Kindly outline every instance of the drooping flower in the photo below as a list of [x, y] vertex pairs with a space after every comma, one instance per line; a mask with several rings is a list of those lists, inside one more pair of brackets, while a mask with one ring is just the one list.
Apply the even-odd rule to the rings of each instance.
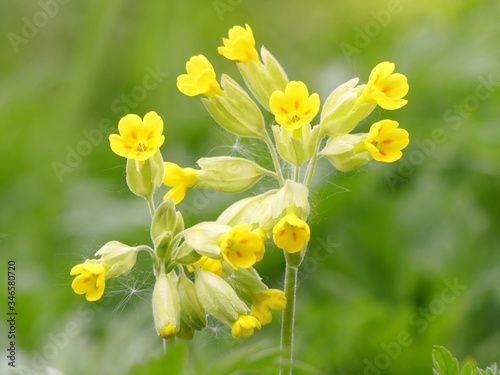
[[186, 68], [187, 74], [179, 75], [177, 79], [177, 87], [182, 93], [188, 96], [195, 96], [203, 94], [209, 97], [222, 94], [220, 86], [216, 79], [216, 74], [212, 65], [206, 57], [201, 54], [190, 58], [190, 59], [186, 64]]
[[164, 162], [164, 184], [168, 186], [173, 188], [167, 192], [164, 197], [164, 201], [170, 197], [174, 198], [173, 199], [175, 204], [180, 203], [184, 199], [187, 189], [195, 185], [199, 180], [197, 176], [199, 171], [192, 168], [182, 168], [178, 165], [174, 163], [170, 162]]
[[295, 253], [303, 249], [310, 239], [310, 229], [307, 223], [297, 217], [295, 214], [291, 213], [283, 217], [273, 228], [273, 239], [275, 243], [279, 248], [284, 249], [289, 253]]
[[79, 275], [72, 281], [72, 287], [75, 293], [80, 295], [85, 294], [88, 301], [96, 301], [100, 299], [104, 292], [107, 267], [100, 263], [84, 262], [86, 263], [79, 264], [73, 267], [70, 272], [70, 275]]
[[251, 309], [251, 315], [255, 317], [263, 325], [270, 323], [272, 320], [272, 315], [269, 309], [278, 310], [283, 310], [286, 306], [287, 301], [284, 292], [280, 290], [276, 289], [269, 289], [262, 292], [255, 294]]
[[258, 230], [250, 231], [250, 224], [242, 224], [234, 227], [225, 234], [220, 237], [220, 247], [223, 258], [235, 269], [239, 267], [244, 268], [250, 267], [257, 262], [262, 260], [265, 250], [263, 235], [262, 231]]
[[240, 315], [237, 319], [232, 325], [232, 330], [231, 332], [233, 337], [240, 340], [241, 335], [248, 337], [253, 336], [255, 328], [261, 330], [261, 324], [258, 319], [250, 315]]
[[255, 47], [255, 41], [252, 30], [247, 23], [244, 28], [238, 25], [231, 28], [228, 33], [228, 38], [223, 38], [223, 46], [218, 47], [218, 53], [230, 60], [240, 61], [245, 64], [247, 64], [252, 61], [260, 62], [257, 51]]
[[396, 64], [385, 61], [374, 67], [370, 74], [368, 82], [361, 97], [361, 100], [372, 102], [377, 104], [384, 109], [393, 110], [398, 109], [406, 105], [407, 100], [402, 98], [409, 92], [409, 86], [405, 75], [398, 73], [393, 73]]
[[109, 137], [110, 144], [112, 151], [118, 155], [126, 158], [140, 161], [144, 161], [148, 159], [156, 153], [164, 142], [165, 138], [163, 134], [163, 120], [156, 112], [152, 111], [146, 114], [142, 120], [138, 115], [132, 114], [126, 115], [119, 121], [118, 128], [119, 134], [111, 134]]
[[290, 81], [287, 85], [284, 92], [278, 90], [273, 93], [270, 98], [269, 103], [271, 110], [275, 116], [276, 122], [288, 130], [296, 130], [311, 122], [318, 112], [320, 107], [320, 102], [319, 95], [315, 93], [310, 95], [307, 87], [302, 81]]
[[398, 128], [399, 124], [398, 122], [390, 120], [382, 120], [372, 125], [368, 135], [364, 142], [366, 150], [369, 151], [374, 160], [385, 162], [393, 162], [401, 158], [402, 154], [401, 150], [405, 148], [409, 143], [409, 135], [406, 130]]
[[166, 275], [165, 273], [161, 273], [157, 278], [153, 289], [152, 304], [153, 317], [157, 334], [163, 338], [168, 338], [177, 334], [180, 327], [180, 299], [176, 286], [177, 282], [175, 274]]

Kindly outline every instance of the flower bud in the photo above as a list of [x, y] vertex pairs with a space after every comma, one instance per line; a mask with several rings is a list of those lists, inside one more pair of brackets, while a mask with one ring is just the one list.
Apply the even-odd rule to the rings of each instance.
[[272, 210], [272, 217], [275, 219], [279, 218], [290, 212], [296, 213], [295, 214], [304, 221], [308, 216], [310, 211], [310, 207], [308, 199], [309, 190], [306, 185], [289, 180], [287, 180], [282, 188], [277, 193], [273, 201]]
[[184, 241], [182, 244], [174, 249], [170, 257], [170, 264], [173, 265], [177, 264], [190, 265], [198, 261], [202, 256], [193, 249]]
[[341, 171], [349, 171], [359, 167], [367, 163], [372, 159], [369, 152], [365, 150], [364, 141], [367, 137], [367, 133], [360, 133], [358, 134], [342, 134], [332, 137], [328, 142], [324, 149], [320, 153], [320, 155], [326, 157], [333, 165], [337, 169]]
[[254, 96], [265, 109], [270, 110], [269, 105], [269, 100], [273, 92], [277, 90], [283, 91], [288, 83], [288, 79], [284, 70], [278, 62], [266, 48], [262, 46], [261, 49], [261, 56], [264, 64], [254, 61], [250, 61], [248, 64], [238, 63], [237, 66], [247, 86], [251, 91]]
[[155, 192], [159, 189], [163, 182], [164, 172], [163, 160], [160, 151], [158, 151], [151, 157], [144, 161], [140, 161], [133, 159], [127, 159], [126, 172], [126, 176], [127, 184], [132, 192], [137, 195], [146, 198], [152, 197]]
[[231, 229], [231, 227], [227, 225], [215, 222], [203, 222], [187, 229], [183, 232], [185, 243], [199, 254], [212, 258], [221, 258], [219, 243], [220, 237]]
[[177, 277], [172, 271], [169, 275], [162, 273], [157, 277], [153, 292], [152, 301], [153, 316], [156, 330], [159, 336], [166, 338], [176, 335], [180, 327], [180, 318], [181, 306], [178, 292], [176, 288]]
[[181, 317], [181, 321], [186, 324], [190, 328], [196, 330], [202, 330], [206, 325], [206, 314], [205, 310], [202, 306], [196, 293], [196, 289], [194, 283], [182, 272], [179, 277], [177, 283], [177, 288], [179, 295], [182, 313]]
[[316, 146], [319, 133], [320, 127], [316, 126], [311, 129], [311, 125], [307, 124], [298, 130], [290, 131], [278, 125], [272, 126], [275, 141], [280, 155], [287, 161], [298, 167], [311, 159], [316, 151]]
[[199, 181], [196, 185], [196, 188], [210, 189], [230, 193], [240, 192], [248, 189], [265, 175], [273, 175], [273, 173], [264, 169], [255, 163], [244, 158], [230, 157], [217, 157], [203, 158], [199, 159], [197, 163], [201, 168], [198, 174]]
[[151, 237], [154, 244], [157, 255], [161, 258], [168, 256], [166, 253], [171, 240], [180, 232], [184, 229], [184, 224], [182, 214], [175, 209], [175, 205], [172, 198], [169, 198], [161, 203], [160, 205], [156, 210], [153, 217], [151, 227]]
[[238, 83], [226, 75], [222, 75], [222, 85], [224, 89], [224, 95], [219, 95], [209, 98], [201, 99], [208, 111], [213, 117], [223, 128], [232, 133], [241, 136], [249, 137], [266, 138], [265, 122], [262, 114], [257, 105], [241, 87]]
[[211, 272], [195, 268], [195, 285], [197, 295], [201, 304], [206, 311], [215, 318], [230, 326], [238, 319], [239, 315], [248, 313], [249, 309], [241, 300], [231, 286], [222, 278]]
[[233, 288], [241, 299], [249, 303], [253, 302], [253, 296], [268, 289], [268, 287], [260, 280], [262, 280], [260, 276], [254, 268], [239, 268], [236, 270], [226, 263], [223, 266], [223, 277]]
[[126, 274], [135, 266], [137, 257], [138, 247], [131, 247], [116, 241], [111, 241], [102, 246], [95, 254], [96, 256], [100, 256], [99, 262], [105, 265], [107, 269], [106, 274], [106, 279], [117, 277]]
[[348, 133], [354, 129], [357, 124], [372, 112], [376, 104], [359, 100], [363, 92], [365, 85], [356, 86], [359, 81], [357, 77], [338, 87], [332, 92], [325, 102], [322, 109], [320, 125], [321, 129], [321, 135], [328, 135], [332, 136], [341, 133]]
[[276, 193], [278, 191], [274, 189], [259, 195], [242, 199], [236, 202], [230, 206], [218, 216], [217, 222], [233, 226], [245, 223], [248, 223], [252, 225], [258, 223], [258, 217], [255, 215], [263, 201], [268, 197]]

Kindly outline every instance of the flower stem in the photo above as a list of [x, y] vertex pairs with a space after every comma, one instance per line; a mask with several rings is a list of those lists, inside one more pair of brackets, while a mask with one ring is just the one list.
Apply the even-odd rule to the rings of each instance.
[[146, 198], [145, 198], [148, 204], [149, 209], [151, 216], [152, 217], [153, 217], [156, 209], [153, 201], [153, 197], [152, 195]]
[[282, 361], [280, 365], [280, 375], [292, 375], [293, 349], [294, 326], [295, 310], [295, 304], [297, 281], [298, 268], [289, 265], [287, 260], [285, 275], [285, 293], [287, 304], [282, 316], [281, 339], [280, 347], [283, 353]]
[[284, 185], [284, 181], [278, 156], [275, 148], [268, 134], [267, 133], [267, 138], [264, 139], [264, 141], [268, 147], [269, 150], [272, 158], [274, 167], [277, 174], [277, 178], [281, 187], [282, 186]]
[[316, 165], [316, 164], [318, 157], [319, 149], [321, 142], [321, 137], [318, 136], [316, 144], [316, 149], [314, 155], [311, 160], [308, 166], [306, 171], [306, 175], [304, 180], [304, 184], [308, 187], [310, 186]]

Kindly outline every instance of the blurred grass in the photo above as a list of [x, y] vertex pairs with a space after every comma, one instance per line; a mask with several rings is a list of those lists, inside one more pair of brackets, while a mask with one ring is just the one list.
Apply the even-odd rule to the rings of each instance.
[[[227, 152], [234, 138], [222, 134], [198, 100], [179, 94], [174, 81], [191, 55], [203, 53], [212, 61], [218, 73], [226, 72], [241, 81], [233, 64], [218, 56], [215, 49], [232, 25], [250, 23], [259, 45], [263, 44], [278, 58], [292, 79], [303, 80], [324, 99], [335, 86], [357, 75], [366, 82], [370, 69], [381, 60], [393, 61], [410, 80], [409, 104], [397, 113], [378, 111], [359, 127], [365, 130], [372, 121], [388, 117], [399, 121], [410, 132], [412, 141], [402, 161], [389, 165], [373, 165], [348, 174], [335, 173], [327, 162], [321, 163], [314, 194], [313, 241], [330, 237], [337, 246], [326, 260], [318, 261], [313, 250], [309, 253], [298, 297], [296, 357], [325, 374], [360, 374], [403, 332], [408, 332], [412, 341], [381, 373], [419, 375], [431, 372], [431, 349], [436, 344], [447, 346], [459, 359], [472, 354], [481, 366], [500, 360], [499, 206], [500, 128], [498, 124], [499, 85], [473, 109], [451, 122], [446, 113], [467, 101], [484, 79], [499, 82], [500, 3], [493, 1], [401, 1], [402, 11], [347, 60], [339, 45], [353, 42], [357, 28], [364, 30], [377, 12], [388, 8], [388, 1], [316, 2], [239, 2], [219, 17], [213, 2], [95, 1], [65, 3], [16, 53], [9, 40], [9, 32], [21, 35], [25, 16], [29, 21], [41, 9], [38, 1], [1, 2], [0, 7], [1, 43], [0, 78], [1, 137], [0, 222], [2, 264], [14, 258], [18, 266], [18, 363], [29, 367], [73, 322], [79, 329], [46, 362], [66, 374], [100, 373], [121, 374], [162, 350], [154, 331], [149, 307], [151, 277], [141, 284], [150, 267], [146, 258], [128, 279], [110, 281], [108, 296], [99, 305], [90, 305], [71, 291], [69, 269], [111, 238], [132, 244], [149, 241], [147, 207], [126, 190], [123, 160], [109, 152], [107, 133], [59, 179], [53, 163], [67, 164], [68, 152], [82, 147], [86, 132], [96, 130], [103, 121], [115, 126], [122, 114], [116, 104], [124, 105], [123, 95], [131, 95], [152, 68], [169, 74], [143, 99], [125, 105], [130, 112], [142, 114], [155, 109], [165, 120], [166, 143], [162, 151], [166, 159], [191, 167], [199, 157]], [[215, 325], [194, 340], [189, 364], [213, 367], [237, 349], [266, 340], [277, 345], [279, 314], [273, 323], [244, 343], [231, 343], [228, 331]], [[195, 190], [179, 208], [187, 210], [190, 223], [214, 218], [235, 196], [220, 195], [217, 201]], [[427, 315], [425, 330], [410, 317], [437, 304], [448, 280], [468, 287], [437, 314]], [[270, 249], [267, 262], [258, 266], [262, 275], [273, 287], [281, 287], [281, 256]], [[416, 159], [422, 143], [439, 127], [447, 137], [422, 159]], [[406, 161], [413, 169], [403, 181], [391, 186], [387, 180], [388, 173], [397, 174]], [[244, 152], [257, 152], [249, 142]]]

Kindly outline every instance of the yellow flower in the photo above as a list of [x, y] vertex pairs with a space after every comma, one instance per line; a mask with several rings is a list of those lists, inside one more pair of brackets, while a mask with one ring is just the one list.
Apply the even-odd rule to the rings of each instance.
[[288, 130], [295, 130], [299, 129], [304, 125], [310, 123], [319, 111], [320, 105], [319, 95], [315, 93], [309, 96], [308, 88], [302, 81], [292, 81], [287, 84], [284, 92], [278, 90], [274, 91], [270, 98], [269, 103], [270, 108], [274, 115], [277, 123]]
[[310, 238], [310, 229], [307, 223], [300, 219], [294, 214], [287, 214], [273, 227], [273, 239], [275, 243], [279, 248], [284, 249], [289, 253], [295, 253], [304, 248], [305, 244], [309, 242]]
[[372, 71], [369, 77], [369, 79], [361, 97], [363, 101], [374, 102], [384, 109], [393, 110], [403, 107], [408, 101], [402, 98], [408, 93], [409, 89], [406, 76], [399, 73], [393, 73], [395, 67], [395, 63], [383, 62], [377, 65]]
[[177, 87], [182, 93], [188, 96], [195, 96], [203, 94], [209, 97], [223, 94], [219, 85], [216, 79], [216, 74], [212, 65], [205, 56], [201, 55], [193, 56], [186, 64], [186, 68], [187, 74], [180, 75], [177, 79]]
[[257, 50], [255, 48], [255, 40], [250, 26], [246, 24], [244, 28], [238, 25], [231, 28], [228, 33], [228, 38], [223, 38], [223, 46], [218, 47], [218, 53], [230, 60], [240, 61], [245, 64], [248, 64], [252, 60], [260, 63]]
[[176, 335], [178, 331], [179, 330], [170, 323], [168, 323], [166, 327], [160, 329], [158, 333], [160, 337], [164, 338], [168, 338]]
[[192, 168], [182, 168], [174, 163], [168, 162], [164, 162], [164, 184], [168, 186], [173, 188], [167, 192], [164, 197], [164, 201], [170, 197], [174, 198], [173, 199], [175, 204], [179, 203], [184, 199], [187, 189], [195, 185], [199, 180], [197, 176], [199, 171]]
[[152, 111], [145, 114], [143, 121], [138, 115], [132, 114], [126, 115], [119, 121], [118, 128], [119, 134], [111, 134], [109, 137], [110, 145], [113, 152], [120, 156], [130, 159], [134, 159], [140, 161], [144, 161], [148, 159], [156, 153], [164, 142], [165, 138], [162, 134], [163, 132], [163, 120], [158, 116], [156, 112]]
[[234, 227], [220, 238], [220, 247], [223, 258], [235, 269], [239, 267], [244, 268], [248, 268], [262, 259], [265, 251], [264, 241], [262, 231], [259, 230], [249, 231], [250, 225], [248, 224], [242, 224]]
[[104, 292], [107, 267], [105, 265], [98, 263], [86, 263], [75, 265], [70, 271], [70, 275], [79, 275], [72, 281], [72, 287], [75, 293], [80, 295], [85, 294], [88, 301], [96, 301], [100, 299]]
[[401, 158], [402, 154], [401, 150], [405, 148], [409, 143], [409, 135], [406, 130], [398, 128], [399, 124], [398, 122], [390, 120], [382, 120], [372, 125], [368, 135], [364, 141], [365, 149], [370, 152], [374, 160], [385, 162], [393, 162]]
[[261, 323], [254, 317], [250, 315], [240, 315], [236, 321], [232, 325], [232, 336], [237, 339], [240, 339], [241, 335], [248, 337], [252, 336], [255, 328], [261, 330]]
[[251, 315], [253, 316], [263, 325], [270, 323], [272, 320], [272, 315], [269, 309], [278, 310], [283, 310], [286, 306], [286, 298], [284, 292], [280, 290], [276, 289], [269, 289], [265, 291], [258, 293], [254, 295], [254, 300], [251, 309]]
[[[219, 275], [217, 276], [222, 276], [222, 261], [219, 259], [213, 259], [206, 256], [202, 256], [198, 261], [193, 264], [195, 266], [201, 269], [212, 272], [213, 273]], [[192, 271], [193, 273], [194, 269], [191, 265], [187, 265], [188, 269], [191, 273]]]

